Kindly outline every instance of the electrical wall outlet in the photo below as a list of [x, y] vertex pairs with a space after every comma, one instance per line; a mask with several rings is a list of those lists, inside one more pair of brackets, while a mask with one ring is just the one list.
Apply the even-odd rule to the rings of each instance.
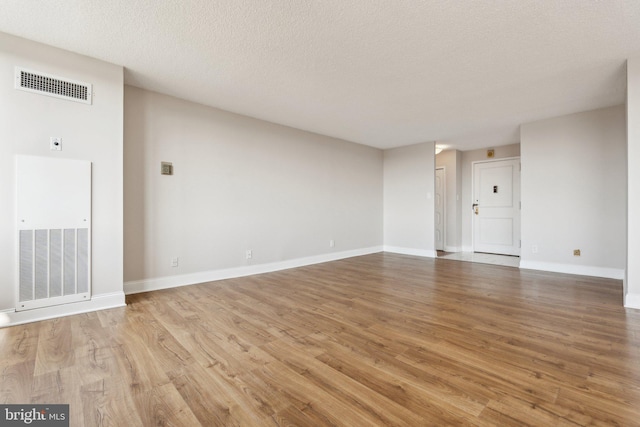
[[171, 259], [171, 267], [178, 267], [179, 263], [179, 259], [178, 257], [174, 257], [172, 258]]
[[576, 256], [581, 256], [581, 250], [579, 249], [574, 249], [573, 251], [573, 255]]
[[538, 246], [536, 245], [532, 245], [531, 250], [533, 254], [538, 253]]
[[329, 247], [333, 248], [334, 246], [335, 248], [335, 242], [334, 240], [330, 240], [329, 243]]
[[252, 257], [252, 250], [246, 250], [246, 259], [251, 259]]

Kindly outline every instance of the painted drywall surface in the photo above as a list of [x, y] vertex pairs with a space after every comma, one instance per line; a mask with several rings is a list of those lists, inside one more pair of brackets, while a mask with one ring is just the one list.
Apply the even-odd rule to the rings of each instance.
[[435, 256], [434, 202], [435, 170], [435, 162], [434, 143], [424, 143], [416, 145], [388, 150], [384, 151], [384, 242], [385, 250], [427, 256]]
[[[234, 114], [125, 85], [125, 282], [259, 265], [382, 245], [382, 150], [375, 149]], [[173, 162], [174, 176], [160, 175], [161, 161]], [[171, 258], [178, 258], [178, 267], [171, 267]], [[252, 259], [246, 259], [246, 250], [252, 250]]]
[[456, 209], [457, 213], [456, 224], [456, 231], [457, 229], [455, 245], [457, 250], [461, 251], [463, 247], [462, 242], [462, 222], [463, 178], [462, 158], [463, 152], [456, 150]]
[[627, 197], [627, 253], [625, 287], [625, 306], [636, 308], [640, 309], [640, 258], [640, 221], [636, 220], [640, 217], [640, 169], [637, 165], [640, 165], [640, 57], [627, 60], [627, 175], [627, 182], [628, 186]]
[[[26, 155], [87, 160], [92, 162], [92, 295], [122, 293], [123, 289], [123, 171], [122, 167], [123, 145], [123, 71], [122, 67], [89, 58], [19, 38], [0, 33], [0, 107], [0, 201], [0, 295], [0, 310], [15, 308], [16, 228], [15, 207], [15, 155]], [[15, 66], [93, 84], [93, 104], [89, 105], [26, 92], [13, 88]], [[55, 152], [49, 149], [49, 139], [52, 135], [62, 137], [63, 151]]]
[[445, 167], [446, 203], [446, 216], [445, 251], [450, 252], [457, 252], [461, 250], [461, 235], [460, 230], [461, 218], [461, 214], [460, 210], [461, 206], [461, 152], [457, 150], [446, 150], [436, 156], [436, 167]]
[[[599, 275], [597, 269], [601, 269], [605, 278], [612, 271], [623, 271], [625, 264], [626, 216], [625, 212], [626, 186], [625, 112], [623, 105], [559, 117], [521, 125], [522, 170], [521, 177], [522, 211], [522, 237], [521, 266], [543, 264], [576, 267], [572, 272]], [[573, 255], [573, 249], [580, 249], [582, 254], [578, 257]], [[537, 246], [537, 253], [533, 253], [532, 247]]]
[[[473, 180], [473, 162], [488, 160], [487, 155], [487, 149], [477, 149], [479, 150], [463, 151], [461, 156], [462, 172], [461, 223], [461, 242], [463, 251], [473, 251], [473, 237], [472, 226], [473, 216], [472, 211], [473, 198], [472, 194]], [[498, 159], [516, 157], [520, 157], [520, 144], [512, 144], [510, 145], [499, 146], [494, 148], [494, 155], [493, 159]]]

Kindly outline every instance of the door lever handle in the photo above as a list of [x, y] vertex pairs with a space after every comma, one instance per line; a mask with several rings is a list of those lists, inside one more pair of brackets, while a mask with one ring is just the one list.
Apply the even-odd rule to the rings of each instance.
[[472, 206], [472, 207], [476, 216], [477, 215], [479, 214], [478, 204], [476, 203], [475, 202]]

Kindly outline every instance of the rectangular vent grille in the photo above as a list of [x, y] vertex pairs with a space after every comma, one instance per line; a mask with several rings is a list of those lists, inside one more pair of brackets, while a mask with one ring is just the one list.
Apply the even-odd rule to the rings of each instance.
[[16, 89], [18, 89], [41, 94], [88, 104], [92, 104], [92, 85], [87, 83], [69, 80], [46, 74], [32, 71], [16, 67]]
[[19, 230], [19, 305], [18, 310], [29, 308], [29, 302], [73, 295], [88, 294], [81, 297], [88, 299], [89, 285], [89, 229], [51, 229]]

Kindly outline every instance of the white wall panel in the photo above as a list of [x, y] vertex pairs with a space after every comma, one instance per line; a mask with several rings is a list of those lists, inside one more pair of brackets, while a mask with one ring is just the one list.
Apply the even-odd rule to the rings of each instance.
[[[16, 247], [17, 200], [16, 155], [56, 159], [70, 159], [92, 162], [91, 201], [92, 241], [92, 298], [102, 295], [110, 296], [89, 302], [56, 307], [38, 314], [31, 310], [24, 312], [9, 323], [26, 321], [30, 318], [39, 318], [73, 312], [86, 311], [109, 304], [117, 299], [124, 304], [123, 278], [123, 67], [9, 35], [0, 33], [0, 81], [4, 81], [0, 88], [0, 202], [0, 310], [13, 310], [17, 299], [15, 288], [18, 261]], [[66, 78], [92, 83], [94, 92], [93, 103], [89, 105], [18, 90], [13, 85], [16, 65]], [[62, 137], [63, 151], [50, 151], [50, 137]], [[64, 238], [54, 233], [52, 240]]]
[[[574, 114], [521, 125], [522, 193], [522, 236], [521, 267], [549, 269], [571, 273], [621, 278], [625, 267], [626, 249], [626, 155], [625, 114], [623, 105]], [[574, 256], [573, 249], [580, 249], [582, 255]]]
[[435, 187], [435, 144], [431, 142], [406, 147], [388, 150], [384, 151], [384, 243], [386, 251], [434, 257], [436, 255], [435, 248], [435, 201], [434, 197]]
[[626, 123], [627, 129], [627, 181], [628, 185], [627, 194], [627, 251], [625, 285], [625, 306], [640, 309], [640, 258], [640, 144], [640, 57], [627, 60], [627, 119]]
[[[202, 274], [212, 277], [219, 271], [277, 264], [287, 266], [289, 261], [303, 259], [330, 259], [332, 254], [349, 253], [382, 245], [382, 150], [253, 119], [137, 88], [125, 86], [125, 278], [127, 282], [154, 282], [170, 277], [189, 277]], [[160, 175], [161, 161], [173, 162], [174, 176]], [[252, 259], [245, 259], [246, 250], [252, 250]], [[172, 267], [172, 258], [179, 258], [178, 266]]]

